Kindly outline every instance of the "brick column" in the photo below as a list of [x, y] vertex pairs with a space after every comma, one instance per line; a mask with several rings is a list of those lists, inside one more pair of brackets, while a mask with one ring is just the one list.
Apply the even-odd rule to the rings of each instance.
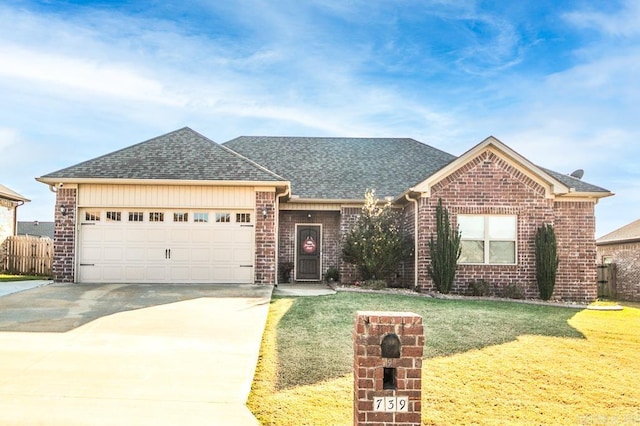
[[421, 425], [421, 377], [424, 336], [422, 317], [413, 313], [397, 312], [374, 312], [358, 311], [356, 315], [353, 339], [354, 349], [354, 425], [360, 426], [389, 425]]
[[[276, 213], [275, 192], [268, 192], [256, 192], [256, 219], [255, 242], [256, 251], [255, 256], [255, 269], [254, 271], [256, 284], [268, 284], [273, 285], [276, 281], [276, 246], [275, 223]], [[262, 213], [266, 211], [266, 217]]]
[[[54, 241], [53, 248], [54, 254], [52, 270], [53, 270], [53, 279], [58, 282], [75, 282], [75, 255], [76, 233], [76, 223], [77, 189], [73, 188], [60, 188], [57, 192], [54, 218], [55, 222], [54, 229]], [[59, 209], [64, 205], [66, 213], [64, 216]]]

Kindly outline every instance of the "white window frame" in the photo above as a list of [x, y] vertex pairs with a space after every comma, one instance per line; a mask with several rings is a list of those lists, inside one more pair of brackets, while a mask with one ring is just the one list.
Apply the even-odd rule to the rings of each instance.
[[193, 222], [196, 223], [208, 223], [209, 221], [209, 213], [207, 212], [194, 212], [192, 216], [193, 216]]
[[[517, 265], [518, 261], [518, 219], [517, 215], [503, 215], [489, 214], [485, 215], [471, 214], [460, 214], [457, 216], [459, 224], [460, 220], [460, 217], [482, 217], [484, 220], [484, 236], [483, 240], [479, 240], [478, 238], [467, 238], [461, 233], [461, 241], [482, 241], [483, 243], [483, 262], [459, 262], [460, 264], [473, 265], [511, 266], [512, 265]], [[513, 242], [514, 246], [514, 263], [491, 262], [490, 257], [490, 242]], [[501, 217], [506, 218], [510, 218], [514, 220], [514, 238], [490, 238], [490, 218], [499, 218]]]
[[85, 212], [85, 216], [84, 221], [89, 222], [97, 222], [101, 221], [101, 211], [99, 210], [86, 210]]

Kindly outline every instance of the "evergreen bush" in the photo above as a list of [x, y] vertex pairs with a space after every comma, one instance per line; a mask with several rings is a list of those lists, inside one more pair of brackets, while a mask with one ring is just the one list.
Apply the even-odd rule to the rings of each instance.
[[450, 223], [448, 209], [442, 206], [442, 199], [440, 199], [436, 208], [436, 240], [432, 233], [429, 243], [431, 262], [428, 269], [429, 274], [439, 292], [444, 294], [448, 294], [453, 284], [457, 267], [457, 262], [461, 253], [461, 235], [457, 228], [452, 230]]
[[365, 204], [355, 226], [344, 236], [342, 248], [342, 257], [345, 262], [353, 264], [357, 266], [364, 280], [388, 280], [397, 269], [398, 265], [401, 261], [410, 259], [413, 254], [413, 239], [405, 230], [405, 217], [401, 212], [393, 208], [390, 202], [380, 206], [379, 201], [375, 197], [374, 191], [370, 190], [365, 195]]
[[557, 254], [557, 243], [553, 225], [546, 224], [537, 229], [535, 243], [536, 278], [541, 299], [545, 300], [549, 300], [552, 296], [554, 289], [558, 265], [559, 265], [559, 258]]

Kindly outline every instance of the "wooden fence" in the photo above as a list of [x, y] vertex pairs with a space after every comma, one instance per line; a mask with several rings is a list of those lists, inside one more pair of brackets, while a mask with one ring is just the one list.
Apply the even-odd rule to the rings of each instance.
[[49, 238], [43, 238], [32, 236], [22, 236], [10, 236], [4, 241], [0, 255], [0, 269], [12, 274], [19, 274], [48, 276], [52, 276], [53, 250], [53, 240]]
[[613, 298], [617, 298], [617, 268], [615, 263], [610, 263], [608, 264], [601, 264], [597, 265], [598, 277], [598, 297]]

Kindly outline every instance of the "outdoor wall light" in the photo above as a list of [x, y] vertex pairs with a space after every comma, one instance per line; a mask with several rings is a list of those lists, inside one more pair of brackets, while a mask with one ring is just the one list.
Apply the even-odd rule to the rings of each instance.
[[268, 214], [268, 211], [266, 206], [264, 206], [262, 211], [263, 219], [266, 219]]
[[59, 212], [60, 212], [62, 216], [66, 216], [67, 212], [67, 209], [65, 205], [64, 204], [59, 207]]

